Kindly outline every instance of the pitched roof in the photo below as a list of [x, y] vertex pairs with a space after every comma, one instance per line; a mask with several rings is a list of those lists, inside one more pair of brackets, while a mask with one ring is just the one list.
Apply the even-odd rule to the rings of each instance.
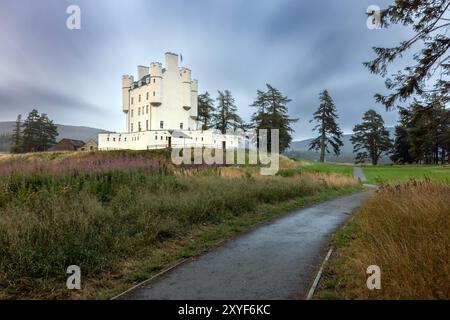
[[68, 142], [74, 146], [74, 147], [78, 148], [83, 146], [84, 145], [85, 145], [84, 141], [72, 139], [70, 139], [65, 138], [61, 140], [56, 144], [60, 144], [62, 142]]

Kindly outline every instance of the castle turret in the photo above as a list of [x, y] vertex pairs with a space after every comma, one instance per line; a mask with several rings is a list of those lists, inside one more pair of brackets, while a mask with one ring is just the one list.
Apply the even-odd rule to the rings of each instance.
[[122, 104], [123, 108], [123, 112], [128, 113], [128, 112], [130, 108], [130, 91], [133, 81], [134, 81], [133, 76], [127, 75], [123, 75], [122, 80], [122, 95], [123, 99]]
[[144, 66], [140, 65], [138, 66], [137, 67], [137, 81], [141, 80], [144, 77], [149, 74], [149, 67]]
[[150, 98], [150, 104], [153, 106], [157, 106], [161, 105], [162, 101], [162, 67], [161, 63], [157, 63], [155, 62], [150, 64], [150, 82], [152, 90], [151, 89]]
[[170, 52], [167, 52], [165, 55], [165, 66], [167, 70], [174, 71], [178, 71], [178, 55]]
[[192, 119], [196, 120], [198, 115], [198, 80], [195, 79], [191, 81], [191, 93], [190, 91], [191, 104], [190, 115]]
[[181, 87], [182, 93], [181, 91], [182, 103], [182, 107], [186, 110], [190, 110], [192, 105], [191, 96], [191, 72], [192, 71], [187, 68], [183, 68], [180, 70], [181, 76]]

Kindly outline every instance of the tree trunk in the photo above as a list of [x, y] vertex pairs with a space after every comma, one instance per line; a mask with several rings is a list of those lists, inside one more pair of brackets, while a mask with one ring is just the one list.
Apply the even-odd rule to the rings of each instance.
[[323, 135], [322, 133], [321, 142], [320, 159], [319, 161], [323, 163], [325, 160], [325, 143], [324, 139], [325, 140]]

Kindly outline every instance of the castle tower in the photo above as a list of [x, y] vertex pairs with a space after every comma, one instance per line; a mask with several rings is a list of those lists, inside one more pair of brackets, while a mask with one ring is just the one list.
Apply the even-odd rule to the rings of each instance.
[[149, 67], [140, 65], [138, 66], [137, 67], [137, 81], [141, 80], [144, 77], [149, 74]]
[[125, 128], [126, 126], [126, 131], [129, 132], [129, 125], [130, 121], [129, 117], [130, 103], [130, 92], [133, 81], [134, 81], [133, 76], [127, 75], [123, 75], [122, 80], [122, 102], [123, 112], [125, 113], [126, 117], [126, 123]]
[[181, 92], [182, 102], [182, 106], [185, 110], [189, 111], [190, 110], [192, 105], [191, 96], [191, 72], [192, 71], [187, 68], [182, 68], [180, 69], [181, 77], [181, 86], [182, 94]]
[[191, 83], [191, 90], [190, 95], [191, 103], [191, 107], [189, 115], [190, 115], [190, 119], [189, 120], [190, 124], [189, 126], [193, 129], [198, 129], [197, 127], [198, 107], [198, 82], [195, 78]]
[[152, 91], [150, 95], [150, 104], [153, 106], [160, 106], [162, 102], [162, 67], [161, 63], [154, 62], [150, 64], [150, 83]]

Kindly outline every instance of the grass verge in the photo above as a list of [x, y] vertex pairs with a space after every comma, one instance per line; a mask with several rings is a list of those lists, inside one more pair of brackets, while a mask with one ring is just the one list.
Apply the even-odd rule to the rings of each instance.
[[[318, 299], [450, 299], [450, 268], [448, 262], [450, 258], [450, 185], [437, 181], [412, 181], [396, 185], [385, 185], [372, 199], [367, 202], [356, 216], [342, 229], [334, 237], [333, 243], [336, 248], [333, 257], [326, 266], [316, 297]], [[366, 285], [367, 277], [366, 270], [369, 265], [378, 265], [381, 270], [381, 290], [369, 290]]]

